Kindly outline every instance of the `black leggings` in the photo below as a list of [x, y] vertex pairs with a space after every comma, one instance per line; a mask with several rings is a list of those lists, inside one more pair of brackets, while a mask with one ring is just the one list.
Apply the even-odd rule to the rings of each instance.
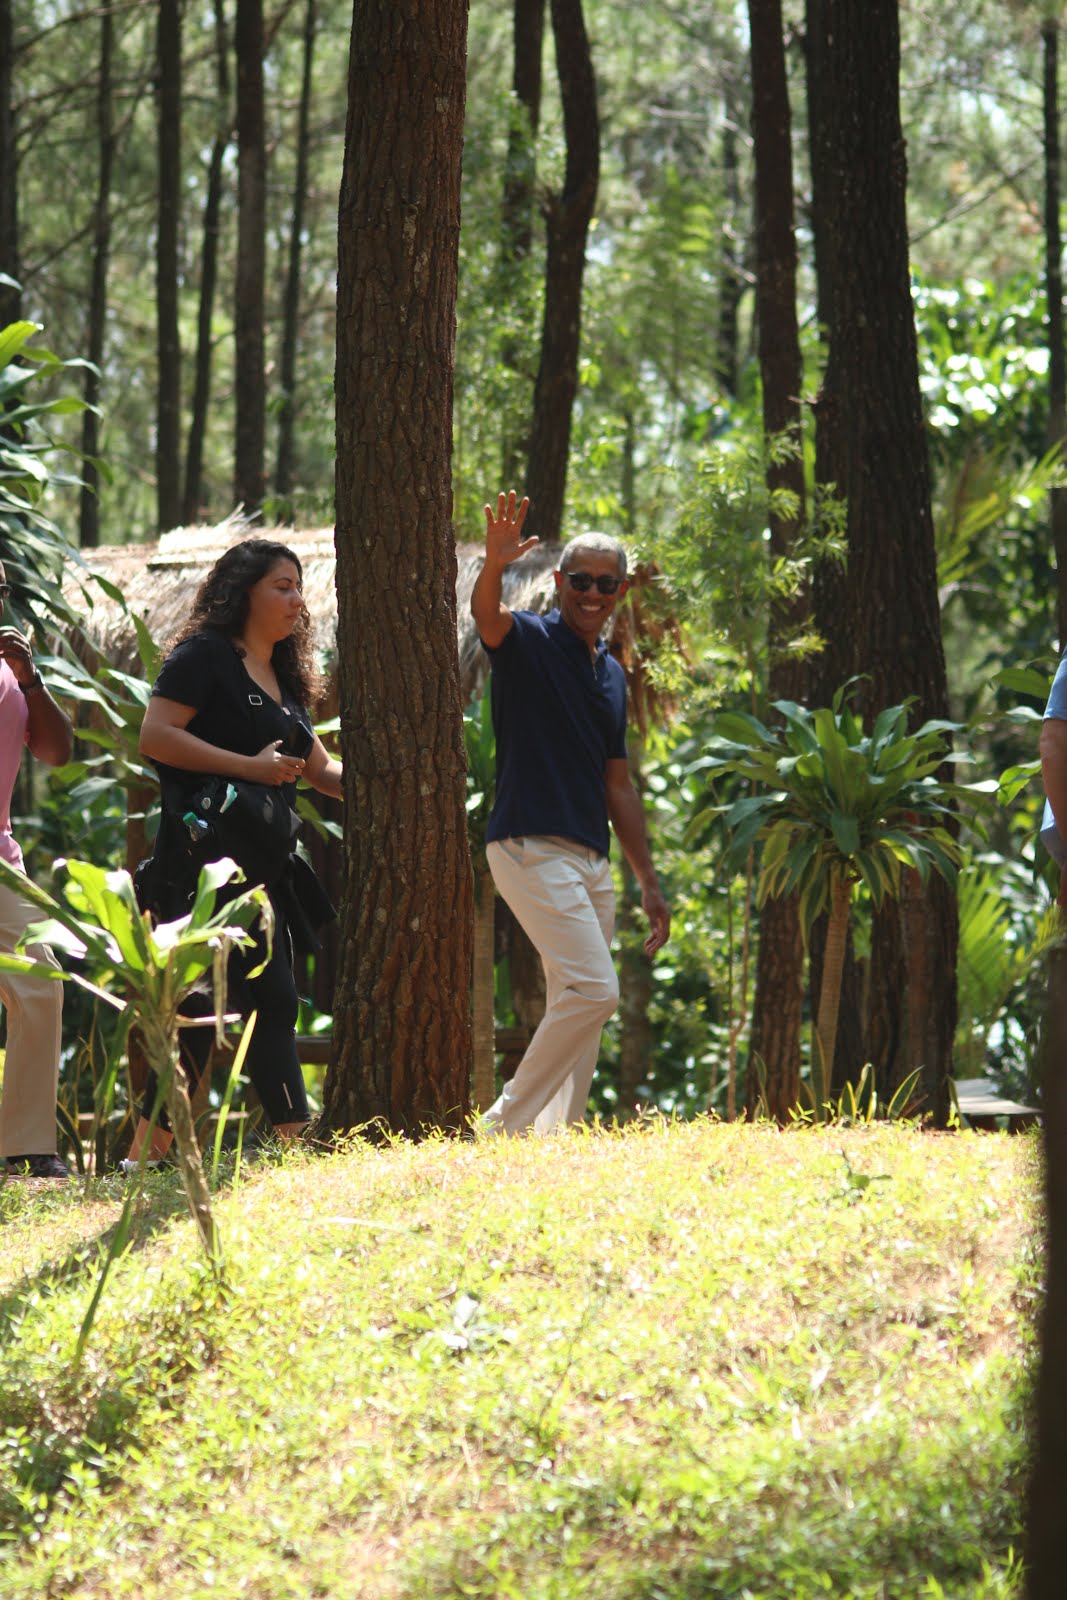
[[[256, 1009], [258, 1015], [245, 1057], [244, 1070], [253, 1084], [271, 1124], [306, 1123], [310, 1117], [303, 1077], [296, 1049], [295, 1032], [299, 1002], [292, 965], [290, 935], [274, 901], [275, 925], [271, 959], [259, 975], [250, 979], [246, 973], [263, 958], [263, 935], [258, 933], [254, 947], [236, 949], [229, 958], [227, 1009], [239, 1011], [243, 1021]], [[214, 1036], [214, 1028], [201, 1026], [179, 1030], [180, 1058], [191, 1097], [206, 1068]], [[187, 996], [182, 1009], [187, 1016], [211, 1016], [215, 1007], [210, 993], [197, 991]], [[140, 1114], [150, 1117], [159, 1084], [154, 1072], [149, 1073]], [[170, 1129], [165, 1109], [160, 1112], [158, 1126]]]

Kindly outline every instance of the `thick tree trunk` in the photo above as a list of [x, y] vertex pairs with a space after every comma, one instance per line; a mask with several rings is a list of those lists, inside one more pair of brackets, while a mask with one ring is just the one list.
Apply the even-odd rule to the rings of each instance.
[[[822, 631], [843, 641], [845, 673], [863, 674], [863, 703], [869, 712], [914, 696], [917, 720], [947, 715], [947, 685], [940, 629], [928, 462], [918, 382], [918, 359], [911, 297], [906, 216], [906, 159], [899, 112], [899, 32], [896, 0], [871, 0], [861, 9], [844, 0], [807, 0], [812, 88], [812, 168], [821, 193], [814, 215], [825, 236], [818, 266], [829, 273], [829, 295], [819, 294], [828, 334], [828, 357], [818, 409], [827, 421], [832, 475], [847, 506], [848, 565], [843, 584], [843, 604], [817, 617]], [[928, 1103], [944, 1108], [956, 1016], [955, 960], [957, 923], [954, 898], [934, 881], [926, 893], [928, 988], [933, 1000], [926, 1030], [928, 1055], [922, 1066]], [[876, 919], [868, 995], [867, 1038], [880, 1040], [892, 1035], [906, 1006], [898, 920], [887, 916]], [[874, 1061], [875, 1071], [889, 1072], [891, 1089], [912, 1066], [904, 1047], [895, 1063]]]
[[[310, 116], [316, 31], [316, 0], [306, 0], [303, 43], [303, 62], [296, 149], [297, 160], [291, 212], [288, 267], [283, 309], [283, 333], [279, 367], [280, 401], [275, 479], [275, 490], [278, 496], [287, 497], [292, 489], [296, 407], [295, 403], [297, 338], [299, 327], [301, 258], [309, 159]], [[291, 509], [287, 520], [293, 520]]]
[[495, 952], [495, 888], [491, 873], [484, 862], [476, 874], [473, 943], [473, 1038], [472, 1105], [476, 1111], [484, 1111], [496, 1100], [496, 1064], [494, 994]]
[[572, 411], [577, 388], [582, 294], [586, 241], [597, 193], [599, 174], [599, 130], [596, 84], [580, 0], [550, 0], [567, 151], [564, 189], [546, 199], [547, 247], [544, 314], [540, 360], [535, 390], [526, 491], [532, 500], [525, 531], [547, 541], [560, 538], [565, 493]]
[[200, 520], [203, 450], [210, 396], [212, 359], [212, 324], [214, 313], [224, 159], [231, 140], [233, 115], [230, 100], [228, 53], [229, 49], [223, 0], [215, 0], [216, 82], [217, 103], [216, 132], [209, 161], [202, 227], [202, 249], [194, 382], [186, 458], [185, 484], [183, 498], [183, 522], [188, 526]]
[[[788, 435], [800, 446], [802, 363], [796, 307], [796, 265], [790, 111], [780, 0], [749, 0], [756, 193], [756, 302], [765, 438]], [[784, 1121], [799, 1100], [804, 958], [796, 898], [769, 900], [761, 913], [746, 1103], [753, 1110], [763, 1081], [769, 1114]], [[770, 699], [804, 700], [807, 673], [802, 662], [785, 648], [808, 607], [805, 596], [773, 603], [769, 623]], [[788, 555], [805, 518], [804, 462], [798, 458], [768, 465], [768, 491], [788, 490], [796, 500], [795, 516], [771, 513], [771, 560]]]
[[467, 13], [466, 0], [361, 0], [354, 14], [339, 229], [337, 384], [337, 567], [341, 726], [346, 814], [342, 955], [335, 1009], [334, 1059], [325, 1082], [323, 1122], [330, 1129], [350, 1129], [372, 1121], [415, 1132], [428, 1125], [459, 1127], [468, 1115], [471, 1049], [472, 883], [465, 814], [465, 765], [455, 606], [456, 556], [451, 524], [451, 430]]
[[[1067, 439], [1067, 358], [1063, 296], [1060, 159], [1058, 69], [1059, 23], [1050, 17], [1042, 25], [1044, 68], [1043, 83], [1045, 190], [1045, 264], [1048, 338], [1050, 358], [1048, 392], [1049, 404], [1048, 445], [1064, 444]], [[1051, 521], [1057, 573], [1057, 633], [1060, 649], [1067, 647], [1067, 490], [1055, 486], [1050, 493]]]
[[113, 13], [106, 7], [100, 14], [100, 46], [97, 114], [99, 161], [86, 351], [91, 366], [86, 369], [83, 394], [88, 408], [83, 414], [81, 446], [83, 457], [79, 506], [79, 543], [84, 547], [99, 546], [99, 473], [94, 460], [98, 455], [100, 376], [103, 361], [107, 303], [107, 284], [111, 234], [111, 189], [115, 144], [112, 103]]
[[178, 297], [178, 258], [181, 209], [181, 0], [159, 0], [157, 47], [159, 189], [156, 263], [157, 269], [157, 318], [158, 388], [156, 460], [157, 486], [157, 522], [160, 532], [177, 527], [181, 520], [181, 360]]
[[1043, 1103], [1046, 1252], [1045, 1298], [1041, 1318], [1041, 1354], [1036, 1396], [1036, 1438], [1028, 1500], [1026, 1600], [1061, 1600], [1067, 1563], [1067, 1415], [1067, 1076], [1062, 1068], [1067, 1055], [1067, 951], [1053, 950], [1050, 960], [1049, 995], [1042, 1080]]
[[13, 101], [14, 30], [13, 0], [0, 0], [0, 271], [13, 281], [9, 284], [0, 281], [0, 328], [21, 319], [21, 293], [18, 287], [21, 272], [18, 225], [18, 180], [15, 115]]
[[237, 71], [236, 113], [238, 152], [238, 245], [235, 290], [235, 390], [236, 395], [234, 497], [249, 513], [259, 509], [263, 497], [266, 417], [264, 343], [266, 191], [266, 160], [264, 126], [263, 45], [263, 0], [237, 0], [235, 36]]

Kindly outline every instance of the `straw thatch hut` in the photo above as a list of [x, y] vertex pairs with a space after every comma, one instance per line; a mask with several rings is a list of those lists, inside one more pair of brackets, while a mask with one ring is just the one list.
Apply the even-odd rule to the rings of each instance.
[[[326, 680], [326, 696], [318, 714], [324, 719], [337, 711], [335, 674], [337, 619], [334, 530], [263, 529], [236, 515], [213, 528], [178, 529], [148, 543], [101, 547], [83, 552], [87, 572], [74, 564], [66, 570], [66, 595], [84, 617], [84, 643], [122, 670], [138, 675], [140, 668], [133, 616], [142, 621], [155, 641], [163, 645], [178, 632], [187, 617], [196, 589], [218, 556], [229, 546], [251, 536], [272, 538], [288, 545], [302, 562], [306, 603], [315, 623], [318, 655]], [[484, 553], [483, 545], [457, 545], [457, 603], [461, 684], [465, 704], [480, 690], [487, 663], [470, 616], [470, 596]], [[511, 607], [544, 611], [554, 603], [553, 573], [561, 546], [547, 543], [535, 548], [505, 574], [505, 598]], [[126, 609], [91, 579], [95, 573], [123, 594]]]

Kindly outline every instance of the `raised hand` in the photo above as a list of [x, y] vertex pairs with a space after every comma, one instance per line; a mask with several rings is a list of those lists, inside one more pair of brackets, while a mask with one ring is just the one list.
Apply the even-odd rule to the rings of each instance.
[[500, 569], [517, 559], [539, 543], [537, 536], [522, 539], [522, 529], [529, 506], [529, 499], [525, 496], [518, 506], [515, 490], [508, 493], [499, 492], [495, 517], [491, 505], [485, 505], [486, 527], [486, 562]]

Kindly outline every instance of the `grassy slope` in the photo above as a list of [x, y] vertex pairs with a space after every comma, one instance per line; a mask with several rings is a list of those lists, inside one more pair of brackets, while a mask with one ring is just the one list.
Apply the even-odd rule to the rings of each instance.
[[0, 1597], [206, 1596], [519, 1597], [523, 1600], [846, 1596], [990, 1600], [1019, 1593], [1020, 1417], [1032, 1318], [1037, 1150], [1034, 1140], [889, 1128], [778, 1133], [768, 1128], [655, 1124], [627, 1132], [539, 1141], [399, 1146], [257, 1168], [219, 1202], [229, 1286], [221, 1293], [197, 1260], [172, 1173], [151, 1178], [138, 1241], [112, 1279], [82, 1372], [69, 1370], [100, 1236], [118, 1215], [118, 1184], [38, 1197], [9, 1185], [0, 1194], [3, 1231], [0, 1414]]

